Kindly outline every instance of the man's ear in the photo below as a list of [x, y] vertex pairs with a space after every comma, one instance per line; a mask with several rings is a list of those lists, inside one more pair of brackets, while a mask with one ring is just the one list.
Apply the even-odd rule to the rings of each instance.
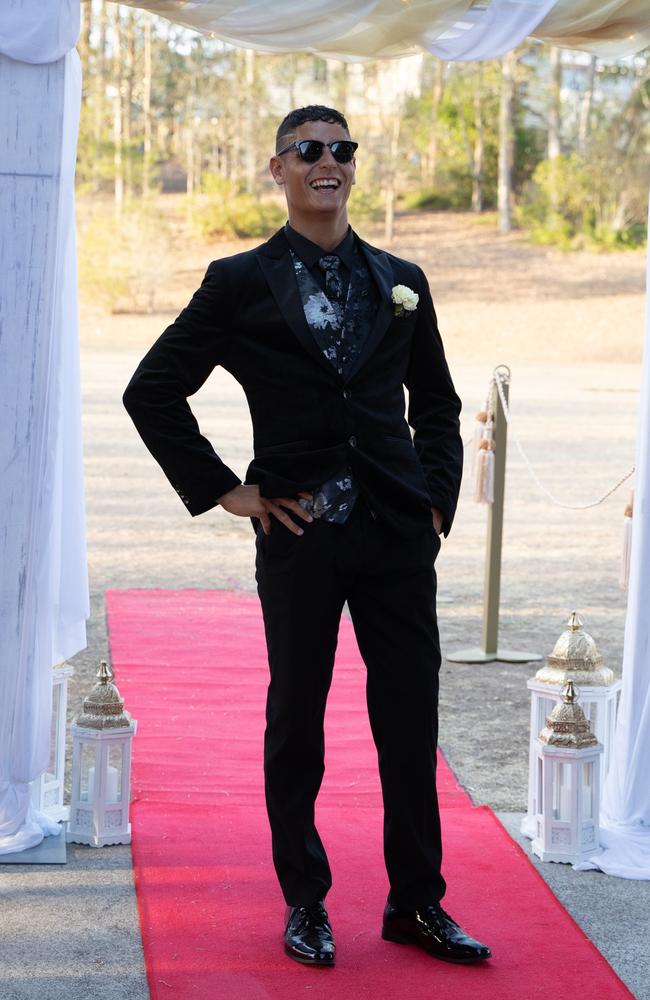
[[272, 156], [269, 162], [269, 168], [274, 180], [278, 185], [282, 185], [285, 183], [284, 172], [284, 166], [280, 158], [276, 156]]

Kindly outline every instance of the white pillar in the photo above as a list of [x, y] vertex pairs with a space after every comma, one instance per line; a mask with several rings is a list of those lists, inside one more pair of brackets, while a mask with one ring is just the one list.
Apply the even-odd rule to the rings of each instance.
[[[40, 843], [44, 835], [60, 832], [57, 824], [31, 806], [29, 784], [45, 770], [49, 760], [53, 665], [84, 647], [88, 601], [85, 557], [74, 216], [74, 175], [81, 79], [78, 55], [74, 50], [53, 62], [45, 62], [38, 46], [27, 63], [0, 54], [0, 616], [0, 854], [17, 852]], [[27, 41], [40, 38], [33, 25], [38, 6], [18, 0], [9, 13], [17, 19], [23, 7]], [[46, 10], [58, 17], [56, 5], [42, 7], [44, 21]], [[55, 31], [42, 37], [61, 40]]]

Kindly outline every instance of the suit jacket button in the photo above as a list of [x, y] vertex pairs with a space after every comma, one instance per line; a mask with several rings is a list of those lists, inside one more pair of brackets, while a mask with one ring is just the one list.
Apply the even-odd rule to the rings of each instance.
[[353, 435], [349, 437], [348, 442], [351, 447], [356, 447], [357, 443], [357, 438]]
[[344, 389], [342, 394], [344, 399], [348, 400], [351, 396], [351, 392], [348, 388]]

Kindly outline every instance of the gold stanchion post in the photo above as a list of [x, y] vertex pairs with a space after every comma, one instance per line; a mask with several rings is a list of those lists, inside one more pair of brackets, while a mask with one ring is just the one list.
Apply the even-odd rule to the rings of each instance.
[[[494, 415], [493, 433], [494, 445], [494, 502], [488, 505], [487, 538], [482, 633], [480, 646], [453, 652], [446, 657], [450, 662], [482, 663], [498, 660], [504, 662], [528, 662], [542, 659], [541, 654], [500, 648], [498, 644], [501, 562], [504, 505], [507, 435], [507, 420], [495, 380], [491, 387], [489, 403], [490, 410]], [[510, 369], [505, 365], [498, 365], [494, 373], [502, 387], [504, 397], [507, 405], [509, 397]]]

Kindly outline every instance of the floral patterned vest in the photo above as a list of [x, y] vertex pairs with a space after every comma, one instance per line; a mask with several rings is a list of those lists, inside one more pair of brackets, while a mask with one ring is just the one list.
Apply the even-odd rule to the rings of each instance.
[[[358, 249], [355, 246], [354, 261], [344, 305], [335, 299], [330, 299], [320, 287], [309, 269], [292, 249], [291, 254], [306, 320], [315, 339], [325, 356], [343, 377], [357, 357], [373, 325], [379, 303], [379, 295], [369, 270]], [[353, 479], [350, 468], [346, 467], [337, 475], [313, 491], [313, 501], [300, 501], [313, 515], [335, 523], [345, 523], [358, 496], [358, 489]]]

